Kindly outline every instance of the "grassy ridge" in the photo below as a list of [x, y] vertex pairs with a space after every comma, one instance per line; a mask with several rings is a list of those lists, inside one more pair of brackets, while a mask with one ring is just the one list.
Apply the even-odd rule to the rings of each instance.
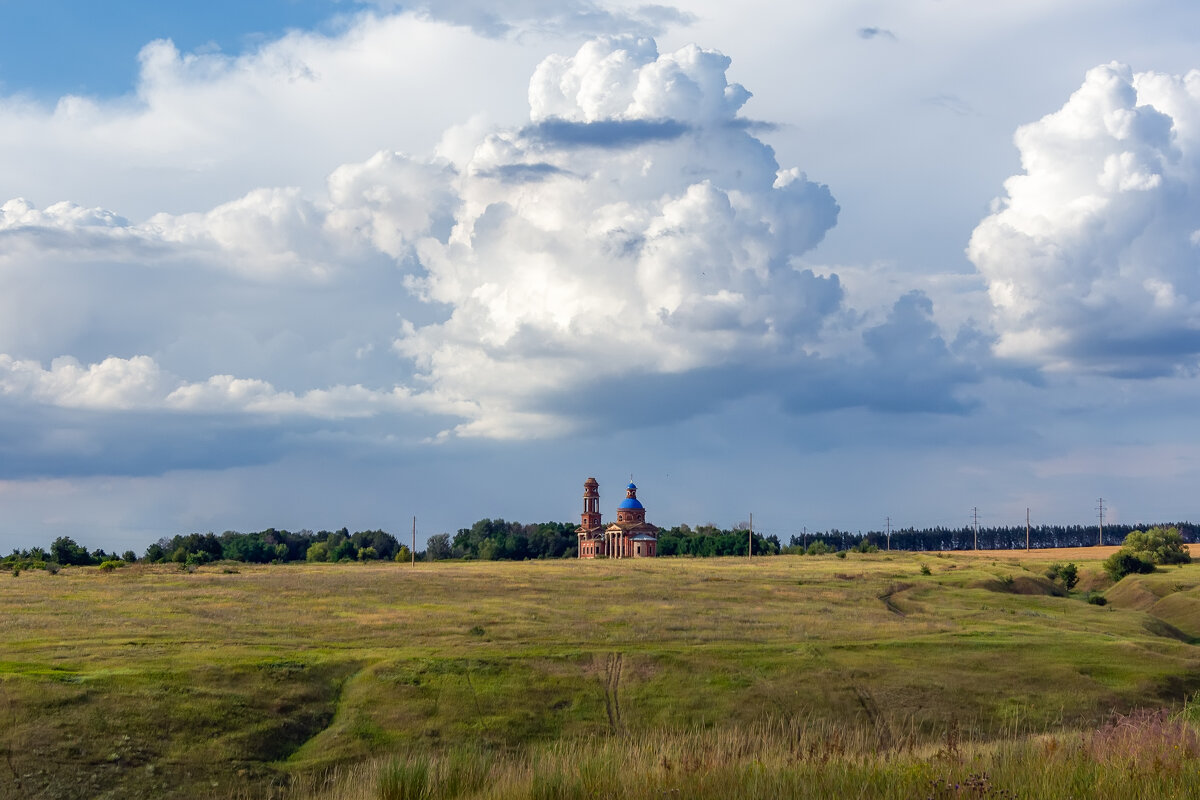
[[[1115, 712], [1178, 703], [1200, 688], [1200, 652], [1189, 640], [1189, 610], [1200, 592], [1200, 565], [1143, 576], [1154, 603], [1116, 601], [1100, 608], [1073, 597], [1012, 593], [1013, 586], [1035, 586], [1052, 557], [878, 554], [847, 557], [579, 562], [471, 563], [204, 567], [193, 573], [142, 565], [109, 572], [80, 567], [7, 579], [0, 601], [4, 647], [0, 657], [0, 796], [95, 797], [258, 796], [299, 776], [362, 768], [400, 752], [437, 760], [467, 747], [508, 757], [648, 734], [670, 737], [753, 730], [767, 718], [834, 726], [844, 737], [873, 736], [880, 730], [904, 730], [915, 746], [940, 747], [951, 724], [960, 724], [981, 739], [1095, 726]], [[1087, 563], [1080, 585], [1102, 584], [1097, 563]]]

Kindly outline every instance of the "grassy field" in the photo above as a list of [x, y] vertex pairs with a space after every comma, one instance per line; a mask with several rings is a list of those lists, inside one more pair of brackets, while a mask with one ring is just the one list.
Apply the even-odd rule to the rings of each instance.
[[[1108, 719], [1140, 709], [1180, 709], [1200, 681], [1200, 566], [1171, 567], [1108, 587], [1098, 549], [964, 554], [889, 553], [745, 559], [270, 566], [209, 565], [189, 574], [171, 567], [75, 568], [5, 577], [0, 597], [0, 796], [74, 798], [399, 797], [414, 774], [451, 776], [461, 791], [430, 796], [697, 796], [699, 780], [715, 798], [732, 783], [761, 786], [743, 796], [822, 796], [785, 788], [796, 782], [819, 788], [824, 777], [869, 786], [921, 787], [922, 796], [1006, 796], [1002, 783], [1023, 758], [1064, 760], [1063, 774], [1126, 792], [1133, 771], [1106, 767], [1094, 738]], [[1200, 757], [1165, 718], [1142, 719], [1178, 758], [1155, 796], [1187, 796], [1200, 777]], [[1068, 559], [1081, 565], [1081, 587], [1066, 597], [1042, 576], [1047, 564]], [[986, 772], [986, 793], [961, 794], [962, 786]], [[1106, 591], [1108, 606], [1085, 603], [1084, 591]], [[652, 787], [639, 795], [621, 781]]]

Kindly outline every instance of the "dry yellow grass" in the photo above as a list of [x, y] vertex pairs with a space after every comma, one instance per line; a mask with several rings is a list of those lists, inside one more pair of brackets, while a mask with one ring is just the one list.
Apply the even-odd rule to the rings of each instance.
[[1075, 562], [1100, 562], [1118, 550], [1118, 546], [1107, 546], [1068, 548], [1045, 548], [1001, 550], [971, 550], [949, 551], [944, 554], [968, 558], [984, 558], [991, 559]]
[[[1003, 550], [970, 550], [948, 551], [943, 554], [972, 558], [1028, 560], [1054, 562], [1101, 562], [1121, 548], [1116, 545], [1069, 548], [1043, 548]], [[1184, 545], [1189, 553], [1195, 556], [1200, 545]]]

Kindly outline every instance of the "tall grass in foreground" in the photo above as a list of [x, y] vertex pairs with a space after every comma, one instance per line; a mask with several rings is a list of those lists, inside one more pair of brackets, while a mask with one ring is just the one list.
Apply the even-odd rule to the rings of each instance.
[[1033, 735], [1015, 732], [991, 741], [978, 741], [952, 724], [941, 741], [919, 743], [912, 734], [883, 729], [853, 733], [829, 723], [772, 722], [751, 727], [680, 734], [668, 732], [560, 741], [507, 754], [461, 748], [439, 755], [421, 754], [401, 755], [332, 771], [296, 784], [291, 796], [300, 800], [471, 800], [555, 800], [697, 798], [997, 798], [1200, 798], [1200, 735], [1192, 713], [1173, 714], [1165, 710], [1119, 716], [1091, 731]]

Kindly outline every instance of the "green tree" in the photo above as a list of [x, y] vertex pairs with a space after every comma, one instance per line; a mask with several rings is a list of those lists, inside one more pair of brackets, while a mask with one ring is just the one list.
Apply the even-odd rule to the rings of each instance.
[[61, 565], [89, 565], [94, 563], [87, 549], [76, 543], [71, 537], [62, 536], [55, 539], [50, 548], [50, 555], [52, 560]]
[[307, 562], [324, 562], [329, 560], [329, 548], [327, 542], [317, 542], [309, 546], [306, 555]]
[[429, 561], [440, 560], [450, 558], [452, 554], [450, 535], [446, 533], [431, 535], [427, 542], [426, 554]]
[[397, 539], [390, 534], [382, 530], [372, 530], [356, 532], [349, 538], [360, 551], [365, 548], [372, 548], [376, 554], [373, 558], [389, 560], [393, 557], [399, 545]]
[[329, 560], [337, 562], [345, 560], [350, 561], [356, 560], [358, 556], [358, 552], [356, 547], [350, 539], [342, 539], [336, 543], [332, 536], [329, 543]]

